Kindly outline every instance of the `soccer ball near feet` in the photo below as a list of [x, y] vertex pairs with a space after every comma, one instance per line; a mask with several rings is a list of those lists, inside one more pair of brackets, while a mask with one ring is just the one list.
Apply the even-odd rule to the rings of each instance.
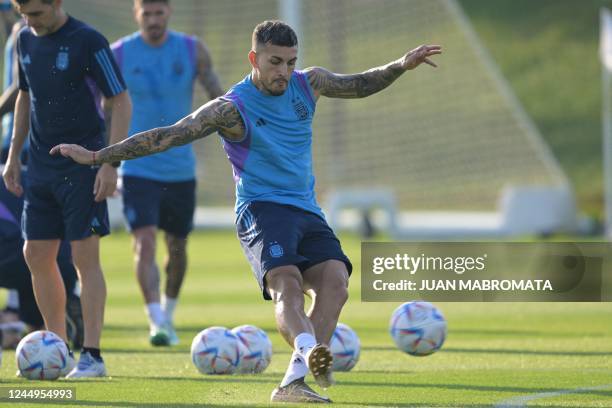
[[66, 367], [68, 356], [68, 349], [65, 342], [53, 332], [41, 330], [30, 333], [21, 340], [18, 345], [15, 353], [17, 365], [22, 377], [33, 380], [55, 380], [61, 375], [62, 371]]
[[272, 344], [266, 332], [256, 326], [250, 325], [242, 325], [232, 329], [232, 332], [238, 339], [239, 350], [240, 354], [240, 361], [238, 371], [241, 373], [261, 373], [267, 368], [271, 361], [272, 353]]
[[197, 334], [192, 341], [191, 350], [191, 355], [193, 363], [200, 372], [204, 374], [232, 374], [237, 370], [239, 363], [239, 347], [237, 338], [228, 328], [215, 326], [206, 329]]
[[359, 359], [360, 353], [360, 341], [356, 333], [347, 325], [339, 322], [332, 336], [330, 347], [333, 357], [333, 371], [350, 371], [355, 366]]
[[390, 334], [399, 349], [413, 356], [425, 356], [433, 353], [440, 349], [444, 342], [447, 334], [447, 324], [444, 317], [438, 308], [430, 303], [422, 301], [415, 301], [402, 304], [393, 312], [390, 322]]

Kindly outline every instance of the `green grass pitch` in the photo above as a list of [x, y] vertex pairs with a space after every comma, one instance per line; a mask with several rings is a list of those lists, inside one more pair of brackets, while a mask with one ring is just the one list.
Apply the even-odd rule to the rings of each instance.
[[[442, 350], [431, 356], [418, 358], [403, 354], [394, 347], [387, 330], [389, 316], [397, 304], [360, 302], [359, 239], [345, 235], [343, 246], [356, 265], [350, 288], [351, 297], [340, 319], [355, 329], [362, 342], [361, 359], [351, 373], [336, 373], [338, 384], [327, 392], [337, 406], [455, 407], [491, 407], [523, 396], [526, 406], [571, 407], [612, 407], [612, 304], [511, 303], [499, 304], [471, 303], [438, 303], [449, 322], [449, 336]], [[102, 256], [109, 289], [102, 346], [110, 378], [104, 379], [45, 382], [33, 382], [13, 377], [16, 369], [13, 352], [5, 351], [0, 374], [0, 386], [76, 387], [77, 401], [43, 402], [46, 406], [123, 407], [268, 406], [270, 393], [282, 377], [289, 358], [289, 349], [275, 330], [271, 303], [263, 301], [234, 234], [230, 232], [197, 232], [190, 241], [190, 267], [176, 316], [181, 345], [174, 348], [152, 348], [148, 343], [148, 331], [141, 298], [132, 269], [131, 243], [127, 235], [119, 233], [103, 239]], [[214, 324], [231, 327], [248, 322], [266, 330], [273, 341], [274, 353], [271, 366], [261, 375], [202, 376], [190, 362], [189, 349], [192, 338], [199, 331]], [[30, 404], [0, 401], [3, 406], [41, 406], [42, 402]]]

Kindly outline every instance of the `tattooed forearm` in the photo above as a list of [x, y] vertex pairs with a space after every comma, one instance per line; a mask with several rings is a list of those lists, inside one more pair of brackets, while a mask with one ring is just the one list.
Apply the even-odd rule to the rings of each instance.
[[97, 154], [97, 161], [101, 162], [109, 162], [133, 159], [161, 152], [173, 147], [183, 145], [214, 132], [214, 128], [210, 127], [201, 131], [197, 131], [189, 127], [181, 126], [177, 124], [169, 127], [158, 128], [137, 134], [127, 139], [120, 143], [109, 146], [101, 150]]
[[241, 138], [244, 131], [244, 126], [240, 115], [231, 102], [221, 99], [216, 99], [203, 106], [193, 113], [172, 126], [158, 128], [136, 134], [120, 143], [109, 146], [96, 153], [96, 162], [102, 163], [132, 159], [158, 153], [169, 149], [173, 147], [183, 145], [207, 136], [219, 130], [226, 132], [232, 138]]
[[384, 66], [373, 68], [362, 73], [349, 75], [332, 73], [323, 68], [319, 67], [308, 68], [306, 71], [311, 85], [315, 91], [327, 97], [344, 98], [361, 98], [369, 96], [386, 88], [405, 72], [398, 61], [394, 61]]

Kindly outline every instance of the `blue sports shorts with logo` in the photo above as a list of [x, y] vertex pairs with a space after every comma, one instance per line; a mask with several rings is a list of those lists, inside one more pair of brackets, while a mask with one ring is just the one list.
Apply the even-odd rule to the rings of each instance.
[[339, 241], [324, 219], [317, 215], [294, 206], [267, 202], [254, 201], [248, 204], [239, 215], [236, 222], [237, 233], [244, 252], [262, 291], [264, 299], [271, 300], [265, 281], [265, 276], [268, 271], [280, 266], [295, 265], [302, 273], [311, 267], [328, 260], [339, 260], [345, 264], [350, 276], [352, 269], [352, 264], [348, 258], [343, 252]]
[[95, 202], [93, 191], [98, 168], [85, 167], [64, 176], [59, 176], [52, 182], [42, 182], [32, 178], [28, 178], [25, 188], [25, 198], [22, 221], [22, 235], [25, 240], [40, 240], [63, 239], [69, 241], [81, 240], [93, 235], [103, 236], [109, 234], [110, 230], [106, 200]]
[[131, 231], [145, 226], [155, 226], [179, 238], [185, 238], [192, 231], [196, 199], [195, 195], [196, 189], [196, 181], [192, 180], [177, 182], [162, 182], [134, 176], [123, 176], [123, 212], [129, 227]]

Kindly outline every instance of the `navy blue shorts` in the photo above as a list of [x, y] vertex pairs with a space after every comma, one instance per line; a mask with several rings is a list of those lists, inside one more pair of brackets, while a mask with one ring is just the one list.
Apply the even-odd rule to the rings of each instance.
[[94, 201], [93, 190], [97, 169], [86, 167], [65, 177], [59, 177], [57, 181], [49, 182], [42, 182], [29, 178], [25, 192], [25, 199], [22, 222], [22, 232], [25, 240], [39, 240], [62, 239], [69, 241], [81, 240], [93, 235], [105, 236], [110, 232], [107, 205], [105, 200], [98, 203]]
[[146, 226], [155, 226], [179, 238], [186, 238], [193, 228], [193, 220], [195, 209], [196, 180], [177, 182], [162, 182], [134, 176], [123, 176], [123, 211], [131, 231]]
[[352, 269], [352, 264], [348, 258], [343, 252], [339, 241], [324, 219], [313, 213], [290, 205], [286, 205], [269, 202], [251, 202], [239, 215], [237, 221], [237, 233], [245, 254], [262, 291], [265, 300], [272, 299], [266, 287], [265, 276], [268, 271], [277, 267], [289, 265], [295, 265], [302, 272], [318, 264], [328, 260], [338, 260], [344, 262], [350, 276]]

